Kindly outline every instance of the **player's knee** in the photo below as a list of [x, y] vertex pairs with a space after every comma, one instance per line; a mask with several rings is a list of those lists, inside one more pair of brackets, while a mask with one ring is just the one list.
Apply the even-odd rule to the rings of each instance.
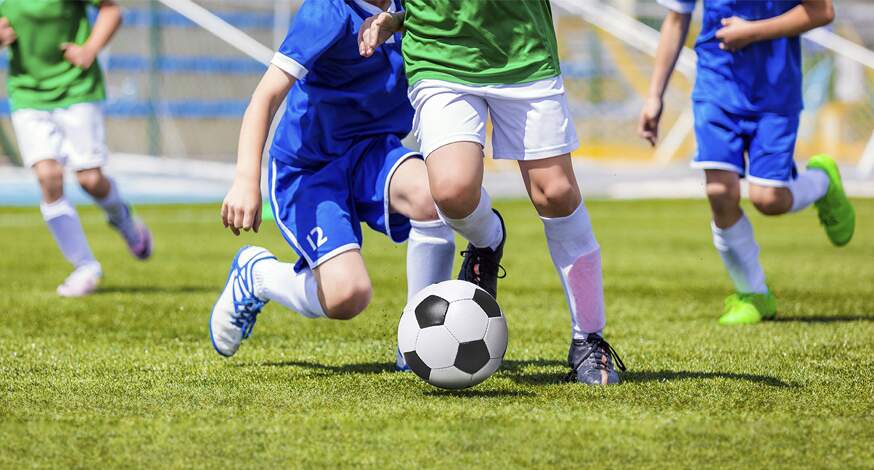
[[709, 182], [706, 186], [706, 194], [715, 212], [719, 212], [736, 208], [740, 202], [740, 190], [738, 185], [730, 185], [719, 182]]
[[104, 177], [102, 173], [98, 170], [87, 170], [83, 171], [80, 171], [76, 174], [79, 185], [88, 192], [93, 192], [99, 188]]
[[435, 202], [430, 193], [426, 191], [422, 191], [411, 197], [410, 211], [409, 218], [420, 221], [425, 221], [436, 220], [438, 216]]
[[558, 217], [570, 215], [579, 205], [581, 197], [578, 190], [570, 181], [563, 179], [556, 179], [540, 185], [532, 185], [531, 192], [531, 199], [540, 214], [549, 217]]
[[362, 281], [345, 283], [342, 287], [335, 288], [331, 293], [325, 293], [326, 309], [326, 314], [329, 318], [339, 320], [348, 320], [355, 317], [366, 309], [370, 302], [372, 295], [372, 289], [369, 282]]
[[33, 168], [35, 172], [40, 186], [47, 198], [53, 201], [59, 198], [63, 195], [63, 180], [64, 174], [63, 167], [59, 165], [47, 164], [49, 165], [38, 165]]
[[791, 200], [779, 191], [780, 188], [770, 188], [767, 190], [751, 191], [750, 195], [750, 199], [756, 209], [761, 213], [765, 215], [779, 215], [788, 212], [791, 206]]
[[435, 182], [432, 182], [431, 191], [433, 202], [451, 217], [456, 217], [460, 218], [472, 212], [476, 207], [480, 192], [480, 187], [476, 185], [470, 185], [465, 181], [456, 180], [451, 178], [442, 178]]

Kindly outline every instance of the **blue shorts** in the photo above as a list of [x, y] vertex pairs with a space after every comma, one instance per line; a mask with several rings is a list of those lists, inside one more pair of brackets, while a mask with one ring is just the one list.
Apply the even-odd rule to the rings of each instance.
[[271, 157], [269, 173], [269, 189], [274, 216], [282, 234], [300, 258], [294, 268], [299, 271], [305, 267], [315, 268], [325, 261], [343, 252], [361, 248], [362, 240], [361, 222], [365, 222], [373, 229], [385, 234], [396, 243], [404, 242], [409, 237], [410, 221], [404, 215], [389, 212], [389, 184], [396, 169], [408, 158], [422, 158], [420, 154], [404, 147], [396, 136], [388, 135], [363, 140], [353, 145], [345, 156], [336, 159], [319, 168], [298, 168]]
[[698, 151], [692, 164], [696, 168], [703, 169], [735, 171], [742, 177], [746, 176], [751, 183], [775, 187], [783, 187], [796, 178], [797, 174], [794, 157], [799, 121], [799, 114], [787, 115], [765, 113], [754, 115], [739, 115], [725, 110], [710, 102], [696, 101], [693, 106]]

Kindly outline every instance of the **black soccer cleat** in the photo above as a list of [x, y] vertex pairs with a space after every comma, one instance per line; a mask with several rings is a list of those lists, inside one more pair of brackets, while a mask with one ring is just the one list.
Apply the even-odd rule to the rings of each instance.
[[503, 219], [498, 211], [493, 209], [500, 221], [502, 230], [502, 240], [496, 249], [486, 248], [477, 248], [469, 242], [466, 250], [460, 252], [464, 258], [457, 279], [473, 283], [485, 290], [497, 299], [497, 280], [506, 276], [504, 269], [500, 264], [507, 235]]
[[563, 379], [567, 382], [575, 381], [590, 385], [599, 385], [616, 384], [620, 382], [620, 378], [614, 367], [613, 361], [623, 373], [627, 369], [621, 359], [609, 343], [596, 333], [591, 333], [584, 339], [574, 339], [569, 349], [568, 360], [571, 370]]

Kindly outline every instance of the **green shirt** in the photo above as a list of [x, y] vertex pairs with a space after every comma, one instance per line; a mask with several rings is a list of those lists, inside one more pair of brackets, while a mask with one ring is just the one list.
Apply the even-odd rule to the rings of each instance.
[[87, 5], [98, 5], [101, 0], [0, 0], [0, 16], [7, 18], [18, 38], [9, 48], [9, 75], [7, 84], [12, 110], [23, 109], [55, 109], [79, 103], [105, 100], [105, 91], [101, 70], [96, 61], [89, 69], [83, 70], [66, 61], [60, 48], [63, 43], [84, 44], [92, 31], [86, 12]]
[[525, 83], [559, 76], [560, 70], [557, 43], [549, 0], [405, 0], [405, 34], [402, 42], [407, 75], [411, 84], [424, 79], [436, 79], [470, 85], [489, 85]]

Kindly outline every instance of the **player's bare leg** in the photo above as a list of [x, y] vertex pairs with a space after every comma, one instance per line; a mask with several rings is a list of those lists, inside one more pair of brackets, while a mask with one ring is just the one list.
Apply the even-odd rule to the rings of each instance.
[[522, 177], [530, 198], [543, 222], [550, 254], [564, 288], [572, 320], [572, 338], [568, 361], [572, 370], [567, 379], [589, 384], [610, 384], [620, 382], [614, 367], [614, 358], [620, 368], [624, 370], [624, 366], [609, 344], [601, 336], [605, 320], [600, 251], [574, 174], [572, 162], [569, 153], [557, 157], [519, 162]]
[[[389, 188], [390, 212], [403, 214], [410, 219], [411, 228], [407, 244], [406, 274], [407, 280], [408, 301], [417, 293], [429, 285], [450, 279], [453, 265], [455, 247], [453, 230], [438, 217], [436, 206], [431, 194], [425, 162], [418, 158], [409, 158], [394, 172]], [[396, 370], [408, 370], [405, 360], [398, 350], [396, 357]]]
[[506, 237], [502, 219], [492, 207], [490, 198], [482, 187], [483, 169], [483, 151], [480, 143], [470, 142], [456, 142], [440, 147], [429, 154], [427, 161], [428, 174], [432, 195], [436, 203], [442, 219], [469, 242], [467, 249], [463, 252], [464, 259], [458, 278], [477, 284], [494, 296], [497, 296], [497, 281], [501, 274], [500, 262]]
[[74, 270], [57, 289], [58, 294], [65, 297], [78, 297], [90, 294], [96, 290], [102, 273], [100, 265], [94, 257], [86, 238], [75, 208], [64, 196], [63, 186], [64, 168], [58, 161], [51, 159], [37, 161], [32, 168], [39, 182], [42, 195], [41, 212], [58, 246], [67, 260], [74, 266]]
[[[759, 260], [759, 247], [755, 240], [752, 226], [740, 207], [740, 179], [738, 174], [731, 171], [717, 170], [705, 170], [706, 190], [713, 216], [712, 229], [714, 245], [719, 253], [735, 287], [736, 292], [725, 299], [723, 314], [719, 323], [727, 325], [757, 323], [764, 319], [772, 318], [776, 313], [776, 301], [765, 283], [765, 276]], [[771, 192], [772, 199], [766, 200], [762, 198], [764, 193], [758, 193], [753, 203], [776, 212], [785, 203], [776, 192]], [[751, 200], [754, 191], [751, 186]]]
[[151, 234], [143, 222], [131, 214], [130, 206], [121, 197], [115, 182], [104, 174], [100, 168], [83, 169], [76, 172], [77, 179], [83, 190], [89, 194], [107, 215], [110, 225], [118, 231], [124, 238], [132, 254], [137, 258], [142, 260], [150, 257], [152, 249]]

